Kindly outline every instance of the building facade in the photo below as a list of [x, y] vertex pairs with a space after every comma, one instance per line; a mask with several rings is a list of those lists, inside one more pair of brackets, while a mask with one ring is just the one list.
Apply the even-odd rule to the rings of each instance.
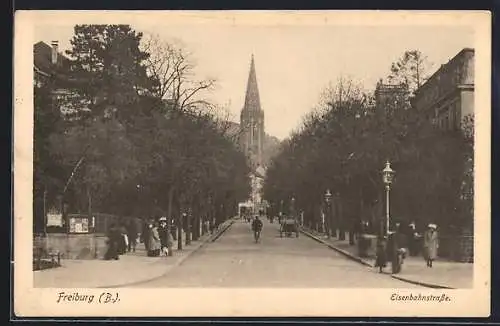
[[[459, 130], [463, 127], [464, 118], [474, 114], [474, 49], [465, 48], [439, 68], [415, 93], [412, 103], [413, 107], [423, 114], [439, 128], [444, 131]], [[451, 257], [462, 262], [473, 262], [474, 241], [473, 228], [464, 227], [448, 235], [442, 234], [440, 238], [439, 255]], [[468, 173], [473, 173], [472, 167], [467, 167]]]
[[51, 46], [41, 41], [34, 45], [33, 49], [34, 53], [34, 86], [39, 88], [48, 85], [51, 91], [54, 106], [57, 106], [64, 118], [70, 120], [74, 118], [77, 113], [89, 110], [89, 101], [82, 98], [74, 90], [86, 82], [75, 78], [72, 75], [70, 59], [60, 52], [59, 53], [58, 41], [52, 41]]
[[464, 48], [454, 57], [447, 63], [442, 65], [415, 93], [412, 103], [413, 107], [425, 114], [427, 118], [443, 130], [459, 130], [465, 117], [474, 113], [474, 50], [469, 48]]
[[255, 170], [262, 165], [263, 143], [265, 135], [264, 130], [264, 113], [261, 106], [256, 74], [254, 59], [252, 54], [249, 74], [246, 91], [244, 106], [241, 112], [240, 119], [240, 145], [251, 164], [252, 169]]

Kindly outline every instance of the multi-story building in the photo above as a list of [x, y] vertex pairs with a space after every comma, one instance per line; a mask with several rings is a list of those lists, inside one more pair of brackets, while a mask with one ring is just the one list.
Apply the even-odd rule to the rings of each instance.
[[[464, 117], [474, 114], [474, 49], [464, 48], [450, 60], [439, 68], [415, 93], [412, 103], [413, 107], [423, 114], [431, 121], [442, 130], [446, 131], [453, 130], [459, 130], [463, 127]], [[440, 240], [440, 254], [450, 256], [462, 261], [473, 262], [473, 231], [467, 227], [463, 227], [460, 234], [443, 235]], [[473, 219], [473, 213], [469, 218]]]
[[461, 128], [461, 124], [465, 116], [470, 115], [474, 113], [474, 49], [464, 48], [454, 57], [447, 63], [442, 65], [420, 88], [416, 90], [412, 103], [413, 107], [424, 113], [428, 119], [444, 130], [457, 130]]
[[34, 45], [34, 87], [41, 87], [50, 84], [50, 87], [54, 105], [58, 106], [61, 113], [69, 119], [71, 115], [79, 111], [87, 110], [89, 102], [80, 98], [78, 94], [73, 91], [83, 82], [72, 77], [70, 62], [69, 58], [59, 52], [58, 41], [52, 41], [51, 46], [41, 41]]

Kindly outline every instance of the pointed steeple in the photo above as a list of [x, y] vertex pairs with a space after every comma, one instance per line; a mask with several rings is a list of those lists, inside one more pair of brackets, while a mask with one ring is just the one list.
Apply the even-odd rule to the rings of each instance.
[[244, 109], [250, 111], [259, 111], [261, 110], [259, 93], [258, 88], [256, 74], [254, 59], [254, 55], [252, 53], [251, 59], [250, 70], [247, 85], [245, 100]]

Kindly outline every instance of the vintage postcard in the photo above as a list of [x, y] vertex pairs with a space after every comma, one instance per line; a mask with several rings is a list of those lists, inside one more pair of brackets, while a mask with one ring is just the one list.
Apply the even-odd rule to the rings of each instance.
[[352, 316], [489, 316], [490, 310], [490, 141], [491, 13], [475, 11], [115, 11], [18, 11], [15, 16], [14, 199], [14, 311], [18, 317], [97, 316], [175, 317], [210, 316]]

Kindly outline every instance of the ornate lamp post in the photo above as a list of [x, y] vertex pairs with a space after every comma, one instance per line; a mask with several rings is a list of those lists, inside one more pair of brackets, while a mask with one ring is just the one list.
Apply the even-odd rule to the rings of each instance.
[[294, 219], [295, 217], [295, 197], [292, 196], [291, 200], [291, 204], [290, 213]]
[[331, 223], [331, 203], [332, 195], [329, 189], [328, 188], [324, 196], [325, 197], [326, 207], [326, 220], [328, 221], [328, 225], [326, 230], [325, 230], [327, 234], [327, 237], [330, 238], [331, 229], [330, 231]]
[[389, 231], [390, 221], [390, 188], [394, 178], [395, 172], [391, 167], [389, 161], [387, 161], [385, 167], [382, 172], [383, 179], [384, 185], [385, 183], [386, 197], [386, 217], [385, 221], [386, 227], [386, 233], [387, 235]]

